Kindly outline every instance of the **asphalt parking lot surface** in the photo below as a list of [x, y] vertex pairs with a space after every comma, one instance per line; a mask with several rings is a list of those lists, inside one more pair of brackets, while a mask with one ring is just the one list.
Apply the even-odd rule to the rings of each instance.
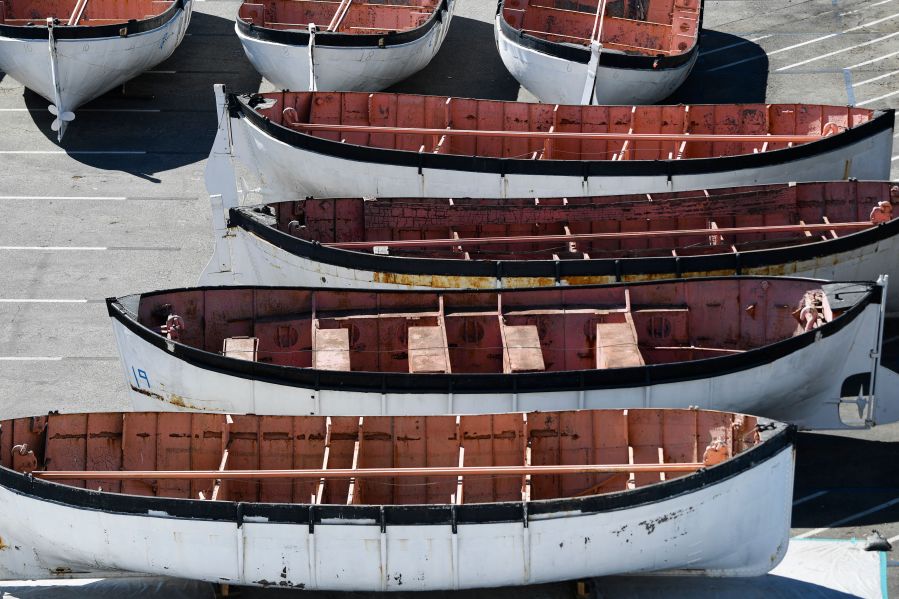
[[[0, 71], [0, 330], [0, 413], [5, 418], [48, 412], [129, 409], [104, 300], [107, 296], [193, 284], [212, 253], [210, 210], [203, 184], [203, 171], [216, 126], [212, 84], [221, 82], [240, 92], [271, 89], [247, 61], [232, 26], [238, 0], [200, 0], [196, 5], [187, 37], [171, 59], [79, 110], [61, 145], [57, 143], [46, 101]], [[699, 60], [687, 83], [669, 99], [673, 102], [808, 102], [899, 108], [899, 0], [708, 0]], [[800, 434], [792, 534], [816, 538], [860, 538], [875, 528], [899, 545], [899, 425], [885, 425], [866, 432]], [[428, 68], [392, 88], [396, 91], [505, 99], [533, 100], [504, 69], [493, 42], [493, 0], [458, 0], [456, 15], [442, 50]], [[899, 322], [890, 321], [886, 333], [886, 363], [899, 371]], [[888, 591], [899, 593], [899, 567], [889, 567]], [[899, 179], [899, 146], [892, 154], [892, 179]], [[899, 549], [888, 558], [899, 563]]]

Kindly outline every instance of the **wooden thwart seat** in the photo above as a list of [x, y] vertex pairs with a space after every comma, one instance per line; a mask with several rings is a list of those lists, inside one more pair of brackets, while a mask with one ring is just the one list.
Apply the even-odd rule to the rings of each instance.
[[625, 322], [617, 323], [598, 323], [596, 334], [596, 351], [597, 369], [620, 368], [646, 365], [637, 344], [638, 338], [631, 316], [627, 313]]
[[319, 329], [315, 328], [313, 339], [313, 368], [323, 370], [350, 371], [349, 330], [344, 328], [334, 329]]
[[503, 358], [504, 372], [509, 373], [523, 372], [544, 371], [545, 367], [537, 327], [533, 325], [524, 325], [514, 326], [501, 323], [503, 344]]
[[259, 342], [257, 337], [236, 336], [236, 337], [225, 338], [223, 344], [223, 355], [226, 357], [250, 361], [256, 361]]
[[409, 373], [450, 373], [450, 365], [448, 355], [448, 349], [443, 331], [440, 326], [409, 326], [408, 331], [408, 347]]

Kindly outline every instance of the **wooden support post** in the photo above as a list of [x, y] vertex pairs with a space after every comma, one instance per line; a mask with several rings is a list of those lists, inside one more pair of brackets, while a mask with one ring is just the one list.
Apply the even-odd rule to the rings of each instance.
[[[526, 468], [532, 466], [531, 457], [531, 448], [528, 436], [528, 420], [527, 413], [522, 413], [522, 431], [521, 431], [523, 455], [523, 463]], [[531, 475], [527, 474], [522, 477], [521, 497], [523, 502], [527, 502], [531, 500]]]
[[[324, 443], [324, 449], [322, 470], [327, 472], [329, 459], [332, 428], [332, 421], [330, 415], [326, 419], [326, 433]], [[313, 498], [312, 504], [321, 504], [326, 482], [326, 480], [323, 476], [319, 481], [316, 492]]]
[[[359, 467], [361, 444], [363, 439], [364, 417], [359, 417], [357, 433], [357, 438], [354, 444], [353, 456], [351, 469], [356, 471]], [[360, 495], [359, 482], [356, 477], [350, 478], [346, 504], [349, 505], [356, 503]]]
[[[222, 427], [222, 456], [218, 469], [220, 473], [226, 470], [229, 456], [230, 438], [230, 428], [233, 424], [233, 417], [229, 414], [225, 414]], [[210, 496], [210, 500], [218, 500], [224, 496], [222, 490], [223, 480], [220, 478], [213, 480], [213, 487]]]

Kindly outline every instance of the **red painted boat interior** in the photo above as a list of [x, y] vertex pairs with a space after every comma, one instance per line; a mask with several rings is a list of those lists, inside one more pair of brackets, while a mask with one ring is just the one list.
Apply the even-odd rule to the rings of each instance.
[[[250, 502], [344, 504], [421, 504], [476, 503], [583, 496], [631, 489], [690, 474], [686, 472], [660, 472], [651, 468], [660, 464], [714, 465], [759, 444], [756, 418], [737, 414], [699, 410], [643, 409], [639, 410], [592, 410], [499, 415], [356, 417], [222, 415], [179, 413], [118, 413], [59, 414], [0, 421], [0, 466], [23, 472], [57, 471], [72, 472], [159, 472], [159, 478], [117, 480], [89, 478], [62, 481], [75, 487], [136, 495]], [[583, 465], [588, 464], [637, 465], [637, 472], [494, 475], [318, 478], [268, 478], [232, 480], [165, 478], [164, 471], [223, 471], [238, 470], [341, 469]]]
[[[825, 133], [835, 134], [873, 119], [873, 111], [868, 109], [810, 104], [758, 104], [614, 106], [575, 106], [384, 93], [344, 92], [272, 92], [260, 95], [269, 102], [257, 106], [255, 110], [275, 123], [323, 138], [351, 144], [415, 152], [472, 156], [556, 160], [648, 160], [700, 158], [739, 155], [785, 148], [802, 142], [769, 142], [760, 138], [766, 135], [808, 135], [823, 137]], [[510, 131], [570, 133], [703, 134], [728, 135], [743, 134], [760, 136], [757, 141], [686, 141], [679, 139], [669, 141], [503, 137], [501, 133]], [[437, 134], [390, 133], [365, 131], [364, 127], [391, 127], [485, 131], [484, 135], [469, 136]], [[364, 130], [346, 131], [318, 131], [307, 124], [357, 126]]]
[[[769, 226], [858, 222], [871, 224], [871, 210], [883, 201], [899, 204], [899, 188], [892, 194], [890, 182], [839, 181], [790, 185], [774, 185], [654, 194], [535, 199], [345, 198], [311, 199], [270, 204], [267, 210], [276, 217], [275, 228], [304, 240], [323, 243], [494, 238], [510, 238], [508, 243], [477, 244], [477, 240], [460, 245], [392, 247], [382, 249], [392, 256], [470, 260], [568, 260], [714, 254], [790, 246], [822, 241], [853, 232], [848, 230], [765, 232]], [[691, 230], [707, 229], [709, 234], [590, 239], [567, 242], [550, 238], [538, 241], [516, 242], [515, 237]], [[746, 232], [723, 235], [714, 231], [726, 228], [746, 228]]]
[[309, 23], [314, 23], [319, 31], [324, 31], [354, 34], [375, 34], [404, 31], [416, 28], [424, 24], [439, 5], [439, 0], [268, 0], [264, 2], [254, 2], [245, 0], [239, 10], [238, 17], [260, 27], [283, 30], [308, 30]]
[[124, 23], [132, 19], [142, 20], [162, 14], [173, 4], [173, 0], [0, 0], [0, 24], [21, 26], [32, 24], [36, 26], [46, 26], [46, 18], [58, 18], [61, 25], [95, 26]]
[[[328, 370], [411, 373], [503, 373], [577, 370], [675, 362], [734, 354], [785, 339], [834, 318], [822, 289], [806, 280], [752, 279], [691, 280], [632, 286], [540, 288], [514, 291], [416, 292], [395, 293], [371, 291], [249, 288], [215, 288], [142, 295], [139, 305], [139, 323], [187, 345], [233, 357], [279, 365]], [[806, 304], [814, 308], [814, 323], [800, 325], [800, 312]]]
[[589, 46], [591, 40], [597, 39], [597, 10], [603, 8], [602, 28], [598, 38], [605, 50], [615, 50], [623, 53], [655, 56], [683, 54], [693, 48], [698, 37], [700, 0], [505, 0], [502, 16], [511, 26], [528, 34], [551, 42]]

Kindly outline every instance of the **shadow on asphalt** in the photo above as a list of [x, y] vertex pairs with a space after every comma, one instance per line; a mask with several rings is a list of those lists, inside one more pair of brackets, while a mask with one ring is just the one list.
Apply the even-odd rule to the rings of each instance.
[[[700, 55], [689, 77], [677, 91], [661, 103], [665, 104], [720, 103], [765, 103], [768, 72], [768, 57], [760, 46], [742, 37], [714, 30], [704, 29], [701, 35], [700, 46]], [[739, 65], [725, 66], [740, 61]]]
[[[262, 78], [249, 62], [235, 33], [233, 20], [194, 11], [187, 36], [169, 59], [119, 88], [92, 101], [75, 111], [76, 119], [68, 127], [60, 148], [70, 152], [101, 152], [96, 154], [72, 154], [73, 158], [87, 165], [102, 169], [123, 171], [154, 181], [153, 174], [200, 161], [208, 155], [217, 127], [213, 89], [214, 83], [223, 83], [235, 91], [257, 91]], [[50, 128], [52, 117], [47, 110], [48, 101], [26, 88], [24, 95], [36, 127], [56, 145], [56, 134]], [[103, 154], [109, 151], [146, 151], [146, 154]], [[105, 109], [115, 109], [121, 112], [110, 112]]]
[[[899, 442], [885, 442], [819, 433], [803, 432], [798, 435], [796, 447], [797, 457], [794, 491], [794, 499], [805, 497], [821, 490], [829, 490], [829, 496], [818, 503], [810, 501], [794, 508], [792, 526], [796, 528], [813, 528], [824, 526], [848, 515], [859, 512], [899, 495]], [[899, 509], [885, 509], [852, 520], [853, 527], [899, 521]]]
[[423, 70], [386, 90], [390, 92], [469, 97], [477, 90], [477, 98], [500, 100], [517, 100], [519, 85], [507, 70], [501, 60], [496, 47], [492, 25], [478, 20], [454, 15], [448, 34], [438, 54]]

